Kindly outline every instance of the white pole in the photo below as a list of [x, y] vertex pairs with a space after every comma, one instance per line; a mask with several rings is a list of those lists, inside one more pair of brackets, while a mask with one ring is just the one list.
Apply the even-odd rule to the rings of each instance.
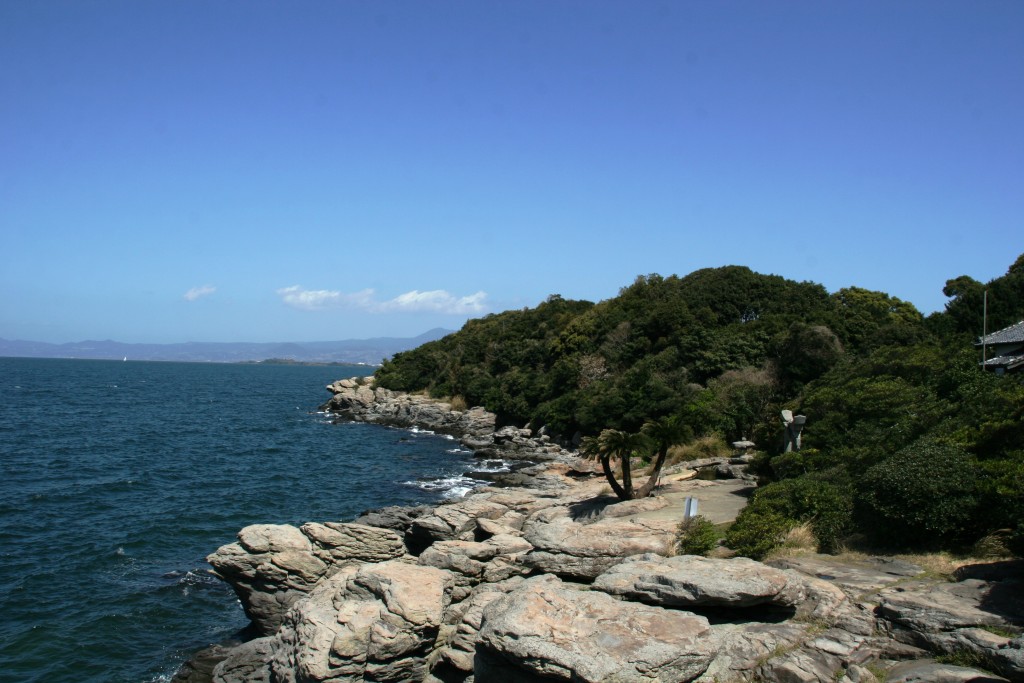
[[987, 289], [984, 290], [983, 303], [983, 347], [983, 370], [987, 362], [987, 339], [986, 341], [987, 334]]

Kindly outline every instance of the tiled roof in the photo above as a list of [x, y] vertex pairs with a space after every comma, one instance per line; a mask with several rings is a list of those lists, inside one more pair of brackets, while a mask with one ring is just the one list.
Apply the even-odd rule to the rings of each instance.
[[990, 334], [985, 337], [979, 339], [977, 343], [979, 345], [984, 342], [986, 344], [1019, 343], [1024, 343], [1024, 320], [1016, 324]]
[[1024, 355], [1004, 355], [988, 359], [983, 365], [987, 368], [994, 368], [1003, 367], [1008, 369], [1012, 369], [1019, 366], [1024, 365]]

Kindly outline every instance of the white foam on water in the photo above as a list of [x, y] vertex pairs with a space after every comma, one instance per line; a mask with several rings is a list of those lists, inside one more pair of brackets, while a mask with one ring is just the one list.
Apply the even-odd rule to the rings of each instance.
[[472, 466], [472, 471], [492, 473], [510, 472], [512, 470], [509, 462], [502, 460], [483, 460], [476, 463]]
[[440, 492], [444, 498], [461, 498], [474, 489], [487, 484], [487, 482], [477, 480], [464, 476], [458, 475], [456, 476], [446, 477], [416, 481], [404, 481], [403, 485], [412, 486], [427, 491]]

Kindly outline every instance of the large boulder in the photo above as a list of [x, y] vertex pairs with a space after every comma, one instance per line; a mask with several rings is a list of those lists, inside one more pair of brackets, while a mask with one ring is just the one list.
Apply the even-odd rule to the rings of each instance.
[[680, 608], [707, 607], [747, 607], [766, 604], [792, 606], [803, 596], [797, 591], [787, 591], [793, 577], [782, 570], [772, 568], [747, 558], [718, 559], [689, 555], [666, 557], [648, 554], [632, 558], [611, 568], [595, 579], [594, 588], [615, 595], [652, 604]]
[[378, 681], [422, 680], [426, 675], [426, 658], [435, 643], [449, 599], [452, 582], [449, 572], [399, 561], [345, 567], [323, 581], [304, 599], [295, 604], [274, 636], [255, 640], [238, 649], [214, 670], [214, 683], [308, 683], [373, 680]]
[[601, 593], [574, 589], [549, 576], [526, 580], [519, 588], [487, 605], [483, 611], [475, 667], [476, 681], [528, 681], [555, 680], [595, 683], [638, 681], [689, 681], [699, 676], [707, 669], [716, 648], [709, 624], [705, 618], [689, 613], [621, 601]]
[[827, 622], [847, 600], [841, 590], [823, 581], [788, 570], [777, 569], [747, 558], [711, 558], [689, 555], [669, 557], [648, 554], [631, 558], [614, 566], [595, 579], [594, 588], [611, 594], [662, 606], [698, 610], [708, 608], [747, 608], [758, 606], [789, 608], [795, 613], [799, 607], [805, 616]]
[[617, 517], [603, 518], [589, 524], [574, 522], [566, 508], [544, 511], [526, 522], [523, 531], [524, 538], [535, 548], [523, 558], [524, 563], [537, 570], [572, 579], [591, 580], [629, 556], [648, 553], [666, 556], [672, 553], [677, 523], [669, 520], [640, 519]]
[[395, 531], [354, 524], [310, 524], [299, 529], [289, 525], [252, 525], [240, 530], [237, 542], [225, 545], [207, 557], [215, 572], [232, 585], [242, 604], [244, 610], [259, 634], [270, 635], [280, 626], [287, 610], [316, 587], [317, 583], [345, 566], [391, 559], [405, 554], [405, 544]]

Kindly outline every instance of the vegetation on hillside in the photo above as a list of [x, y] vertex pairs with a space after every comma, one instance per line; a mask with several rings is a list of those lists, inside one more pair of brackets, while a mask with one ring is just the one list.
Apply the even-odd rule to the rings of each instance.
[[[700, 270], [683, 277], [642, 276], [612, 299], [595, 304], [553, 296], [535, 308], [506, 312], [471, 321], [459, 332], [395, 356], [376, 372], [378, 386], [460, 398], [498, 413], [501, 422], [545, 427], [550, 434], [573, 443], [614, 429], [626, 435], [640, 433], [644, 424], [672, 419], [682, 441], [716, 433], [730, 442], [746, 436], [763, 451], [754, 466], [763, 484], [731, 530], [727, 542], [748, 555], [760, 556], [797, 524], [810, 524], [823, 550], [833, 550], [855, 533], [877, 545], [962, 547], [997, 532], [1011, 543], [1021, 543], [1024, 518], [1024, 373], [999, 377], [981, 371], [973, 342], [982, 330], [982, 298], [988, 290], [989, 332], [1024, 319], [1024, 255], [1001, 277], [984, 284], [964, 275], [948, 281], [943, 291], [950, 298], [945, 311], [924, 318], [912, 305], [884, 293], [852, 287], [830, 294], [818, 284], [759, 274], [738, 266]], [[803, 451], [781, 454], [781, 408], [806, 414]]]

